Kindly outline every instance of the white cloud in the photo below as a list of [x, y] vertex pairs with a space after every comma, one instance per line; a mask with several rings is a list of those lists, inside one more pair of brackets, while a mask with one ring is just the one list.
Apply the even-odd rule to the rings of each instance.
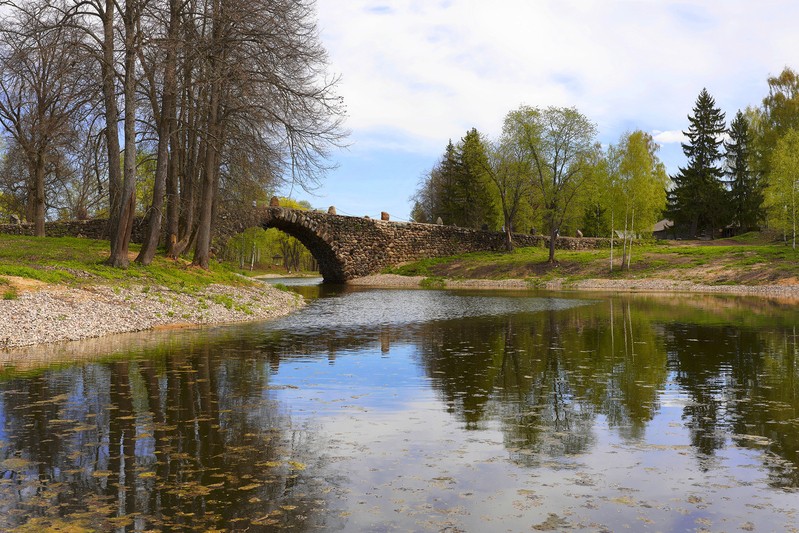
[[680, 130], [662, 131], [656, 130], [652, 130], [653, 138], [657, 143], [662, 144], [682, 143], [686, 143], [688, 140], [687, 136]]
[[343, 76], [340, 90], [348, 108], [352, 140], [364, 150], [376, 147], [429, 155], [431, 164], [450, 138], [458, 139], [472, 126], [492, 136], [499, 133], [504, 115], [521, 104], [574, 106], [598, 124], [602, 143], [616, 142], [622, 132], [631, 130], [658, 131], [658, 143], [677, 143], [700, 90], [705, 86], [728, 117], [748, 105], [757, 105], [767, 91], [766, 78], [789, 64], [799, 68], [799, 34], [792, 23], [799, 18], [799, 2], [730, 0], [721, 4], [715, 1], [653, 0], [499, 0], [493, 3], [480, 0], [317, 0], [322, 40], [330, 54], [331, 70]]
[[799, 36], [786, 21], [795, 20], [799, 8], [780, 1], [779, 9], [768, 9], [769, 2], [725, 2], [724, 9], [710, 1], [688, 4], [684, 2], [522, 1], [487, 2], [468, 0], [448, 2], [415, 1], [320, 0], [318, 6], [324, 42], [330, 51], [333, 68], [345, 77], [341, 89], [351, 113], [350, 127], [354, 129], [386, 126], [403, 129], [412, 137], [440, 139], [458, 135], [471, 124], [496, 132], [504, 114], [524, 102], [533, 105], [575, 105], [609, 131], [623, 121], [659, 122], [663, 131], [682, 124], [703, 85], [730, 111], [758, 101], [762, 95], [740, 94], [738, 88], [752, 86], [752, 78], [764, 89], [765, 79], [795, 57]]

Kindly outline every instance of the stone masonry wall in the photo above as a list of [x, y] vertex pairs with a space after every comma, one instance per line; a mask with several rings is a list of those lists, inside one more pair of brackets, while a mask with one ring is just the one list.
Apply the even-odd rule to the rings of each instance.
[[[78, 237], [94, 239], [108, 239], [108, 220], [104, 219], [91, 219], [93, 220], [45, 222], [45, 234], [49, 237]], [[34, 231], [34, 223], [22, 223], [18, 224], [0, 224], [0, 234], [19, 235], [25, 235], [32, 236]], [[134, 223], [131, 241], [135, 243], [143, 242], [146, 224], [143, 219], [137, 218]]]

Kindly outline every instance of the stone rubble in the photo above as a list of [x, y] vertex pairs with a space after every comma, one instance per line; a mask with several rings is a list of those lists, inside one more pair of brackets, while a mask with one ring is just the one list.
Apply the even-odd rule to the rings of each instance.
[[288, 314], [304, 305], [302, 298], [297, 294], [279, 290], [269, 286], [239, 287], [212, 285], [196, 293], [176, 292], [163, 287], [137, 286], [124, 287], [92, 286], [81, 288], [69, 288], [57, 287], [20, 293], [16, 299], [0, 300], [0, 349], [14, 347], [83, 339], [117, 333], [141, 331], [161, 327], [192, 326], [269, 319]]

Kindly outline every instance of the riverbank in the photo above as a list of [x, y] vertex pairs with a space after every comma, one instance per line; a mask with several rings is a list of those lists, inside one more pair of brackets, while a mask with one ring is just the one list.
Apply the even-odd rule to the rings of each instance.
[[393, 274], [378, 274], [352, 280], [349, 284], [364, 287], [399, 288], [428, 288], [506, 290], [553, 290], [620, 292], [680, 293], [705, 293], [756, 296], [772, 298], [799, 300], [799, 284], [763, 285], [713, 285], [669, 279], [650, 278], [644, 279], [586, 279], [580, 280], [552, 279], [540, 282], [527, 279], [455, 279], [429, 278], [422, 276], [408, 276]]
[[290, 313], [303, 305], [302, 297], [247, 278], [228, 265], [213, 262], [209, 270], [197, 268], [185, 259], [174, 260], [158, 255], [148, 267], [134, 262], [139, 246], [131, 243], [130, 266], [126, 269], [108, 267], [104, 263], [110, 248], [107, 241], [64, 237], [59, 238], [0, 235], [0, 349], [99, 337], [119, 333], [269, 319]]
[[380, 276], [356, 281], [358, 285], [506, 289], [589, 290], [601, 291], [692, 292], [753, 295], [786, 298], [799, 298], [799, 250], [795, 250], [773, 234], [753, 232], [732, 238], [709, 241], [661, 241], [638, 244], [632, 248], [632, 261], [621, 266], [621, 250], [616, 250], [614, 256], [609, 249], [575, 251], [558, 249], [555, 262], [548, 262], [548, 250], [536, 247], [518, 248], [511, 253], [479, 252], [449, 257], [426, 259], [388, 269], [387, 273], [401, 276]]
[[135, 285], [125, 286], [91, 285], [77, 288], [55, 285], [33, 284], [27, 280], [5, 276], [20, 289], [15, 299], [0, 300], [0, 349], [91, 338], [114, 334], [165, 328], [176, 328], [271, 319], [291, 313], [304, 305], [302, 298], [296, 294], [274, 288], [265, 284], [252, 286], [210, 285], [197, 291], [183, 292], [156, 285]]

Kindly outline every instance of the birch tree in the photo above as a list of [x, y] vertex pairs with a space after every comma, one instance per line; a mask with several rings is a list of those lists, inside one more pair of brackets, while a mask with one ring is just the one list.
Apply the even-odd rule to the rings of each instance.
[[797, 208], [797, 203], [799, 191], [799, 131], [790, 128], [778, 141], [770, 159], [770, 172], [768, 176], [768, 183], [765, 191], [766, 205], [769, 210], [769, 215], [773, 225], [782, 230], [787, 239], [788, 232], [791, 236], [791, 247], [796, 250]]

